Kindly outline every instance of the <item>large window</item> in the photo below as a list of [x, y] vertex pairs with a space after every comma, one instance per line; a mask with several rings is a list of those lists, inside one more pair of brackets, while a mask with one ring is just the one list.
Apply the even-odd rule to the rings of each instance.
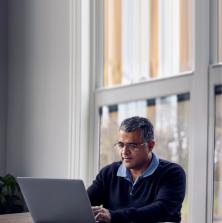
[[104, 0], [104, 65], [103, 86], [108, 87], [124, 84], [130, 84], [160, 77], [165, 77], [179, 74], [187, 71], [191, 71], [193, 66], [192, 45], [192, 0], [141, 0], [137, 1], [133, 0]]
[[220, 85], [215, 87], [215, 131], [214, 152], [214, 196], [213, 219], [213, 223], [222, 223], [222, 85]]
[[[118, 126], [124, 117], [135, 115], [144, 115], [151, 119], [155, 126], [157, 145], [155, 149], [159, 156], [180, 163], [187, 172], [187, 192], [188, 198], [185, 199], [183, 210], [183, 220], [192, 223], [221, 223], [221, 143], [221, 95], [220, 91], [222, 82], [222, 0], [217, 0], [89, 0], [69, 1], [78, 7], [72, 7], [73, 13], [73, 19], [70, 24], [76, 24], [73, 28], [74, 38], [72, 53], [72, 59], [81, 60], [81, 67], [70, 66], [73, 77], [71, 86], [72, 96], [76, 101], [72, 105], [73, 109], [71, 129], [72, 135], [70, 146], [71, 155], [69, 169], [77, 177], [82, 177], [88, 184], [92, 182], [101, 167], [118, 158], [112, 151], [112, 144], [117, 139]], [[215, 86], [219, 86], [216, 92], [214, 90]], [[87, 38], [90, 31], [91, 37]], [[83, 10], [78, 10], [81, 6]]]
[[[99, 153], [99, 166], [100, 168], [114, 161], [120, 159], [111, 146], [118, 140], [118, 128], [120, 123], [124, 118], [136, 115], [144, 116], [150, 119], [155, 126], [156, 145], [154, 150], [160, 158], [166, 159], [181, 164], [184, 168], [188, 177], [189, 140], [190, 120], [189, 116], [190, 112], [190, 87], [189, 78], [193, 71], [193, 10], [193, 0], [142, 0], [138, 1], [134, 0], [104, 0], [102, 12], [103, 16], [103, 48], [101, 57], [103, 58], [102, 69], [102, 77], [97, 79], [102, 81], [96, 85], [100, 87], [96, 93], [97, 108], [100, 112], [99, 141], [100, 148]], [[182, 223], [188, 223], [188, 189], [186, 195], [182, 210]]]
[[[93, 13], [90, 28], [93, 32], [92, 40], [94, 44], [92, 48], [92, 69], [90, 73], [97, 81], [93, 82], [95, 105], [91, 110], [91, 133], [89, 143], [88, 175], [91, 182], [100, 168], [119, 158], [112, 150], [112, 145], [117, 140], [118, 127], [123, 118], [135, 115], [147, 116], [152, 121], [155, 127], [157, 144], [155, 150], [160, 157], [180, 163], [187, 172], [187, 195], [183, 205], [183, 222], [198, 223], [212, 223], [221, 213], [221, 203], [218, 197], [221, 192], [217, 176], [221, 171], [215, 172], [215, 194], [214, 205], [205, 198], [212, 192], [211, 199], [213, 195], [213, 189], [207, 194], [209, 178], [213, 187], [213, 171], [209, 174], [212, 178], [208, 177], [208, 171], [213, 165], [209, 165], [208, 148], [209, 137], [208, 132], [211, 121], [209, 111], [212, 106], [209, 106], [209, 81], [214, 75], [214, 67], [209, 62], [210, 60], [217, 68], [222, 57], [221, 0], [217, 0], [217, 9], [219, 13], [210, 14], [211, 3], [216, 1], [206, 0], [98, 0], [91, 0]], [[213, 29], [217, 28], [217, 32], [210, 32], [212, 17], [216, 20]], [[213, 47], [214, 55], [210, 55], [210, 42], [214, 42]], [[207, 206], [213, 213], [207, 215]], [[215, 152], [214, 160], [219, 159]], [[215, 171], [217, 167], [219, 163], [215, 163]]]

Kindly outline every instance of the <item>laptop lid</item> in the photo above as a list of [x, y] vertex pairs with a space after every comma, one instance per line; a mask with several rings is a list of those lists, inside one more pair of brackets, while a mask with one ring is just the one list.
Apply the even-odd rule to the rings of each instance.
[[45, 222], [50, 223], [72, 223], [95, 223], [94, 215], [93, 215], [90, 202], [82, 180], [64, 179], [56, 179], [36, 178], [18, 177], [17, 179], [19, 184], [26, 203], [35, 223], [41, 223]]

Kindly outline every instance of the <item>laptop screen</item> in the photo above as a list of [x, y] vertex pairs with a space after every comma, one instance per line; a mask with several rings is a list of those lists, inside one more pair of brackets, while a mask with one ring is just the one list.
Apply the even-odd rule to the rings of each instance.
[[33, 218], [34, 222], [38, 223], [43, 222], [50, 222], [57, 223], [55, 222], [66, 223], [72, 222], [79, 223], [95, 223], [94, 216], [92, 212], [90, 202], [82, 180], [66, 179], [56, 179], [36, 178], [18, 177], [17, 179], [26, 202], [29, 210]]

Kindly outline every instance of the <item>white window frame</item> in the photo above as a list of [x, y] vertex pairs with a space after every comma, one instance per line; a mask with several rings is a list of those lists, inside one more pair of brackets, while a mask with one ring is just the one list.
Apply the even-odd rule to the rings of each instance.
[[[70, 38], [72, 43], [70, 53], [72, 56], [70, 70], [71, 87], [70, 98], [70, 118], [71, 122], [70, 129], [70, 146], [69, 160], [70, 178], [77, 177], [83, 178], [87, 186], [95, 177], [99, 168], [99, 130], [100, 126], [99, 119], [99, 109], [101, 106], [121, 103], [143, 99], [157, 98], [163, 96], [173, 95], [190, 92], [190, 142], [188, 176], [189, 223], [211, 223], [210, 218], [212, 206], [208, 207], [208, 202], [213, 197], [207, 199], [207, 192], [212, 191], [210, 184], [213, 181], [207, 180], [207, 176], [212, 178], [212, 170], [208, 169], [208, 165], [210, 166], [210, 156], [207, 157], [212, 149], [210, 146], [212, 137], [208, 137], [208, 128], [212, 118], [209, 114], [213, 112], [208, 110], [212, 105], [208, 98], [209, 88], [211, 85], [208, 80], [210, 74], [216, 72], [215, 66], [209, 73], [209, 62], [216, 61], [215, 52], [215, 36], [211, 34], [211, 41], [213, 50], [210, 56], [210, 22], [210, 0], [193, 0], [193, 35], [194, 45], [193, 50], [194, 66], [194, 70], [188, 73], [182, 75], [165, 78], [139, 83], [107, 89], [96, 88], [96, 83], [102, 82], [103, 70], [103, 39], [102, 35], [103, 31], [103, 23], [101, 17], [103, 17], [103, 0], [69, 0], [72, 7], [70, 14], [70, 21], [73, 21], [70, 26], [71, 33]], [[90, 37], [85, 37], [90, 33]], [[222, 73], [220, 68], [219, 75]], [[75, 40], [72, 40], [75, 34]]]
[[[195, 69], [190, 74], [155, 80], [143, 83], [139, 83], [131, 85], [112, 88], [113, 89], [99, 89], [95, 91], [95, 112], [96, 128], [99, 129], [98, 120], [99, 122], [98, 111], [100, 106], [120, 103], [142, 99], [156, 98], [157, 97], [186, 92], [190, 92], [191, 118], [191, 129], [190, 140], [189, 163], [188, 190], [190, 207], [189, 214], [189, 222], [206, 222], [206, 201], [205, 196], [207, 189], [207, 183], [206, 179], [207, 173], [207, 146], [208, 102], [208, 82], [209, 38], [209, 26], [204, 26], [199, 24], [209, 24], [209, 0], [197, 0], [193, 2], [194, 16], [194, 42], [195, 47], [193, 52]], [[99, 135], [95, 135], [94, 154], [94, 160], [97, 165], [93, 167], [92, 178], [93, 178], [98, 170], [99, 158]], [[97, 66], [101, 69], [103, 68], [102, 63]], [[200, 157], [203, 162], [198, 162]], [[97, 33], [102, 34], [101, 29]], [[102, 71], [96, 73], [101, 75]], [[99, 49], [103, 48], [100, 44]], [[198, 136], [195, 135], [199, 132]], [[99, 58], [102, 58], [101, 54]], [[98, 11], [96, 14], [99, 15]]]
[[[191, 72], [184, 75], [176, 76], [124, 86], [115, 87], [110, 89], [97, 89], [95, 92], [95, 127], [99, 130], [99, 115], [98, 111], [100, 106], [122, 103], [135, 100], [155, 98], [163, 96], [190, 92], [190, 127], [190, 140], [188, 182], [189, 216], [189, 222], [193, 223], [200, 222], [206, 222], [206, 203], [207, 181], [207, 158], [208, 110], [208, 84], [209, 52], [209, 0], [197, 0], [193, 2], [193, 8], [194, 22], [193, 26], [194, 50], [194, 71]], [[92, 180], [98, 171], [99, 163], [99, 131], [97, 130], [95, 135], [94, 154], [94, 161], [96, 165], [93, 167], [94, 172], [91, 172]], [[101, 69], [94, 74], [98, 75], [102, 74], [103, 65], [101, 60], [97, 66]], [[102, 58], [102, 45], [100, 44], [95, 48], [100, 49], [100, 54], [98, 58]], [[101, 36], [102, 30], [101, 32], [102, 27], [98, 27], [97, 33]], [[97, 21], [101, 20], [99, 12], [97, 12]], [[94, 2], [102, 5], [102, 1], [98, 2]], [[200, 158], [202, 162], [198, 162]]]

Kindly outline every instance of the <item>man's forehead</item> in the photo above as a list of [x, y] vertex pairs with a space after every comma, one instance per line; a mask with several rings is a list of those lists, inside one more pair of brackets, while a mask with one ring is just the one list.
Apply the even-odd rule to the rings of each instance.
[[119, 130], [119, 137], [129, 137], [133, 138], [136, 137], [140, 137], [141, 135], [141, 130], [138, 128], [136, 129], [135, 130], [131, 132], [127, 132], [123, 130]]

